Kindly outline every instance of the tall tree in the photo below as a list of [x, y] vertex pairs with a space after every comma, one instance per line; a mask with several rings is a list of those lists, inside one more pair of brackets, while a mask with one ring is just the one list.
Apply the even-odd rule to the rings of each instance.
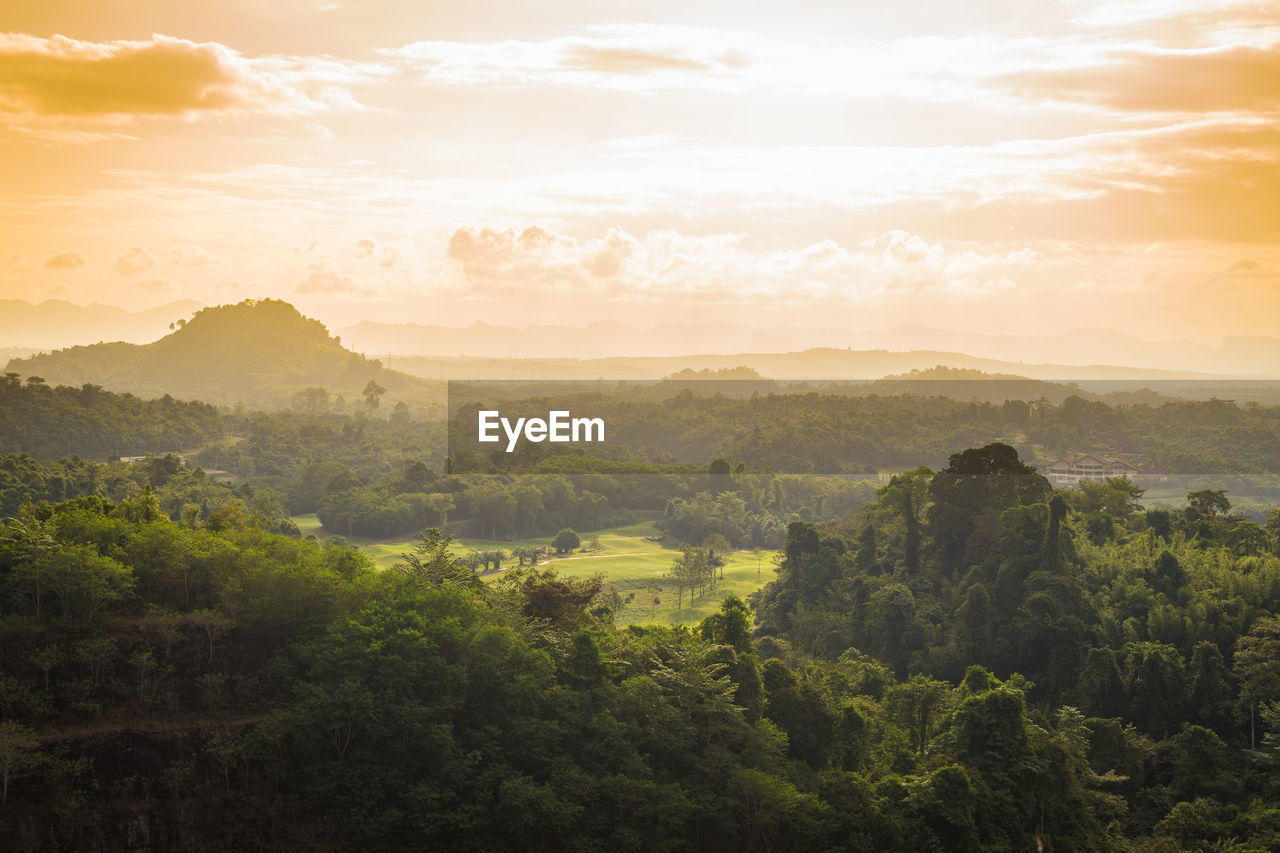
[[379, 407], [381, 396], [386, 393], [386, 389], [375, 380], [371, 379], [366, 385], [362, 393], [365, 399], [365, 405], [371, 418]]
[[1256, 748], [1256, 718], [1258, 705], [1263, 702], [1274, 702], [1280, 700], [1280, 619], [1273, 617], [1264, 617], [1255, 622], [1248, 633], [1236, 641], [1233, 663], [1233, 670], [1240, 683], [1240, 701], [1249, 708], [1250, 724], [1250, 748]]
[[[948, 467], [932, 477], [929, 490], [933, 502], [929, 512], [929, 527], [943, 563], [949, 569], [961, 568], [960, 561], [979, 526], [977, 520], [985, 514], [994, 514], [997, 519], [1004, 510], [1017, 505], [1045, 501], [1051, 490], [1049, 482], [1032, 467], [1021, 462], [1015, 448], [1001, 443], [993, 443], [977, 449], [972, 448], [950, 456]], [[990, 556], [989, 547], [978, 548], [978, 556]]]
[[877, 496], [880, 502], [892, 508], [900, 517], [903, 527], [903, 555], [904, 567], [913, 575], [920, 571], [921, 527], [925, 514], [934, 472], [926, 466], [920, 466], [912, 470], [892, 477], [887, 485], [881, 489]]
[[408, 553], [404, 554], [393, 568], [422, 586], [431, 587], [447, 584], [455, 584], [474, 587], [482, 583], [466, 566], [465, 562], [450, 551], [453, 535], [443, 534], [438, 528], [430, 528], [421, 533], [419, 539]]

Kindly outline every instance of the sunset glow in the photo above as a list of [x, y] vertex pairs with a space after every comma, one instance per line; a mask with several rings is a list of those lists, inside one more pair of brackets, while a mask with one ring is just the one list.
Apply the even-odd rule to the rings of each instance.
[[285, 299], [334, 327], [364, 319], [444, 325], [726, 320], [756, 326], [890, 329], [905, 322], [1003, 334], [1054, 334], [1085, 326], [1214, 343], [1229, 335], [1280, 335], [1280, 12], [1274, 4], [1241, 2], [916, 3], [898, 10], [861, 4], [629, 4], [577, 1], [550, 4], [301, 1], [189, 3], [105, 1], [7, 5], [0, 12], [0, 297], [148, 308], [186, 298], [209, 305], [265, 296]]

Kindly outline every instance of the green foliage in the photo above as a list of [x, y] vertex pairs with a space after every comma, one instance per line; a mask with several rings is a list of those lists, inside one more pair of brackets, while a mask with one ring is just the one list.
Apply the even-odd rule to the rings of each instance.
[[569, 528], [565, 528], [560, 530], [555, 537], [552, 544], [558, 554], [562, 554], [570, 552], [578, 548], [581, 544], [581, 538], [575, 531]]
[[[313, 847], [320, 837], [333, 849], [1002, 850], [1273, 849], [1280, 831], [1272, 762], [1280, 723], [1280, 560], [1230, 531], [1242, 521], [1227, 510], [1170, 513], [1166, 532], [1147, 515], [1049, 489], [1013, 455], [991, 444], [935, 474], [923, 468], [890, 479], [840, 525], [788, 520], [776, 581], [747, 603], [731, 597], [694, 629], [614, 624], [601, 578], [577, 578], [529, 565], [534, 554], [484, 554], [507, 569], [488, 584], [451, 547], [451, 534], [429, 526], [395, 568], [380, 573], [342, 540], [309, 541], [272, 532], [277, 492], [204, 488], [189, 470], [162, 458], [130, 469], [132, 489], [115, 500], [98, 493], [18, 510], [0, 528], [0, 768], [8, 789], [0, 813], [43, 838], [119, 832], [99, 815], [128, 813], [141, 801], [162, 813], [198, 816], [177, 830], [192, 848]], [[436, 477], [426, 464], [389, 467], [370, 484], [352, 466], [324, 462], [321, 438], [291, 472], [323, 499], [360, 492], [399, 497], [436, 520], [486, 518], [483, 497], [498, 506], [489, 524], [565, 528], [600, 495], [611, 505], [616, 488], [601, 473]], [[700, 505], [716, 523], [744, 524], [739, 541], [712, 529], [671, 568], [714, 583], [712, 554], [749, 540], [752, 508], [784, 505], [793, 481], [731, 471], [724, 491], [691, 479], [681, 506]], [[306, 423], [289, 414], [261, 422], [300, 440]], [[1111, 518], [1111, 535], [1093, 542], [1086, 519], [1099, 511]], [[16, 458], [13, 468], [48, 480], [55, 468]]]
[[[77, 456], [89, 457], [134, 456], [193, 447], [222, 434], [222, 420], [216, 408], [205, 403], [177, 401], [167, 394], [151, 401], [103, 390], [102, 385], [84, 384], [80, 387], [52, 386], [42, 383], [21, 384], [19, 374], [10, 372], [0, 378], [0, 454], [24, 453], [43, 459]], [[48, 499], [61, 500], [71, 494], [50, 494]]]

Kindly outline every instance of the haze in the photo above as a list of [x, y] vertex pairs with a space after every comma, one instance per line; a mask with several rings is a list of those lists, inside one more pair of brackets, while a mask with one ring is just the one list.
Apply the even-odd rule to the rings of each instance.
[[211, 305], [267, 296], [285, 299], [336, 329], [358, 322], [578, 326], [610, 320], [638, 327], [718, 321], [758, 329], [895, 329], [905, 323], [994, 335], [1054, 335], [1085, 327], [1214, 345], [1231, 335], [1280, 336], [1280, 131], [1280, 12], [1274, 4], [1218, 2], [915, 3], [898, 11], [859, 4], [496, 3], [300, 0], [198, 4], [109, 0], [4, 4], [0, 23], [0, 298], [113, 304], [135, 312], [185, 299]]

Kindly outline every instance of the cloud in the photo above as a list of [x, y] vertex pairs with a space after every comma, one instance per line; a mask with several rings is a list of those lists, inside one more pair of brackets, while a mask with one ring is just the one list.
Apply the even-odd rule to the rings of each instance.
[[[1051, 203], [1023, 205], [1018, 213], [1023, 234], [1144, 241], [1190, 239], [1268, 243], [1280, 240], [1280, 218], [1275, 217], [1274, 200], [1280, 192], [1280, 128], [1260, 118], [1208, 120], [1131, 133], [1104, 134], [1073, 140], [1068, 147], [1075, 150], [1076, 168], [1055, 178], [1064, 195]], [[1018, 204], [998, 200], [968, 214], [972, 224], [989, 227], [1009, 217]]]
[[628, 88], [711, 85], [719, 89], [753, 63], [751, 54], [741, 43], [752, 38], [739, 33], [690, 27], [639, 25], [595, 26], [591, 36], [564, 36], [540, 40], [506, 40], [495, 42], [420, 41], [397, 48], [379, 50], [381, 54], [423, 73], [430, 82], [458, 84], [495, 83], [524, 86], [531, 82]]
[[134, 246], [118, 258], [114, 270], [119, 274], [127, 276], [134, 276], [151, 270], [155, 264], [155, 258], [144, 248]]
[[248, 59], [219, 43], [199, 43], [155, 34], [147, 41], [88, 42], [57, 35], [47, 38], [12, 33], [0, 35], [0, 111], [34, 116], [86, 118], [193, 115], [239, 111], [307, 113], [343, 104], [344, 96], [333, 84], [358, 77], [355, 69], [345, 76], [337, 71], [344, 66], [334, 60], [295, 58]]
[[353, 277], [340, 274], [329, 263], [314, 265], [309, 274], [294, 289], [294, 293], [308, 295], [368, 295], [372, 291], [360, 285]]
[[354, 258], [361, 260], [373, 260], [380, 267], [388, 270], [394, 268], [399, 258], [399, 254], [396, 248], [390, 245], [379, 246], [375, 239], [368, 237], [356, 240]]
[[1275, 269], [1252, 258], [1241, 258], [1232, 263], [1228, 267], [1212, 277], [1214, 282], [1229, 285], [1246, 285], [1252, 282], [1274, 283], [1280, 280], [1280, 274]]
[[743, 235], [727, 234], [695, 236], [661, 229], [637, 237], [615, 227], [597, 239], [581, 240], [541, 227], [532, 226], [522, 229], [461, 228], [452, 233], [447, 254], [476, 293], [579, 291], [605, 293], [620, 297], [639, 296], [709, 295], [735, 299], [762, 296], [804, 298], [840, 293], [850, 298], [887, 293], [931, 293], [955, 299], [1017, 287], [1017, 276], [1036, 263], [1041, 255], [1028, 249], [984, 253], [969, 249], [952, 249], [902, 230], [874, 235], [852, 250], [830, 239], [792, 249], [756, 250], [747, 246]]
[[564, 68], [594, 71], [612, 74], [642, 74], [660, 71], [708, 71], [714, 67], [709, 63], [676, 54], [634, 48], [600, 47], [587, 44], [569, 44], [561, 51], [561, 64]]
[[83, 255], [79, 251], [71, 250], [57, 253], [46, 261], [45, 267], [51, 269], [76, 269], [85, 265], [86, 261]]
[[1268, 111], [1280, 109], [1280, 41], [1266, 46], [1243, 45], [1185, 50], [1118, 50], [1089, 65], [1023, 71], [998, 77], [995, 83], [1023, 96], [1069, 102], [1094, 104], [1121, 111], [1162, 112], [1187, 112]]
[[85, 145], [113, 141], [138, 142], [140, 138], [133, 135], [110, 131], [68, 129], [56, 127], [38, 127], [14, 125], [10, 129], [19, 134], [33, 140], [53, 146]]
[[220, 256], [197, 245], [187, 244], [175, 244], [169, 248], [168, 252], [171, 262], [175, 265], [187, 270], [195, 272], [207, 272], [221, 269], [227, 265], [227, 261]]

